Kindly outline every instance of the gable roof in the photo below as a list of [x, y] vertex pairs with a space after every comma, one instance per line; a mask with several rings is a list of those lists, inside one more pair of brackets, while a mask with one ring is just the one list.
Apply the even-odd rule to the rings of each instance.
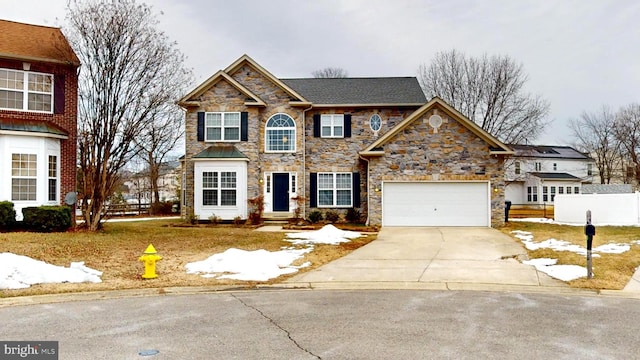
[[586, 160], [593, 160], [587, 155], [580, 152], [574, 148], [569, 146], [541, 145], [532, 145], [510, 144], [509, 146], [515, 150], [514, 157], [546, 158], [567, 159]]
[[378, 78], [312, 78], [282, 79], [283, 82], [293, 88], [316, 106], [329, 105], [393, 105], [420, 106], [426, 102], [426, 98], [416, 78], [412, 77], [380, 77]]
[[201, 84], [195, 89], [178, 101], [178, 104], [182, 106], [198, 106], [197, 102], [193, 102], [193, 98], [199, 96], [210, 88], [223, 78], [228, 81], [239, 90], [246, 95], [252, 98], [256, 102], [245, 102], [245, 105], [258, 105], [265, 106], [265, 103], [245, 87], [233, 79], [230, 75], [246, 64], [253, 68], [272, 82], [290, 96], [293, 100], [291, 101], [292, 105], [307, 105], [308, 101], [299, 94], [270, 73], [247, 55], [245, 54], [225, 69], [219, 71]]
[[78, 67], [80, 62], [60, 28], [28, 24], [5, 20], [0, 20], [0, 57], [28, 61], [38, 61], [69, 64]]
[[384, 151], [379, 149], [385, 144], [393, 138], [397, 134], [403, 130], [413, 122], [435, 107], [442, 110], [460, 123], [483, 140], [489, 145], [491, 154], [501, 154], [506, 155], [513, 154], [513, 150], [460, 113], [439, 97], [435, 97], [414, 112], [362, 151], [359, 154], [363, 156], [379, 156], [384, 155]]
[[239, 83], [224, 71], [220, 70], [195, 89], [178, 101], [178, 104], [184, 106], [196, 106], [199, 104], [189, 99], [199, 96], [211, 87], [220, 81], [226, 81], [240, 92], [252, 100], [245, 101], [245, 105], [251, 105], [266, 106], [265, 102], [251, 91], [241, 84]]

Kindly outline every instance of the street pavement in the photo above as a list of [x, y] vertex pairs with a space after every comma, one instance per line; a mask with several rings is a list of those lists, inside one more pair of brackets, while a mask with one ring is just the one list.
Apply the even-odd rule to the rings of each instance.
[[[639, 300], [613, 297], [476, 291], [400, 290], [287, 290], [232, 291], [205, 294], [144, 296], [0, 308], [0, 340], [58, 341], [60, 360], [113, 359], [206, 359], [506, 359], [637, 359], [637, 320], [640, 316]], [[146, 351], [157, 351], [156, 355], [142, 356]]]

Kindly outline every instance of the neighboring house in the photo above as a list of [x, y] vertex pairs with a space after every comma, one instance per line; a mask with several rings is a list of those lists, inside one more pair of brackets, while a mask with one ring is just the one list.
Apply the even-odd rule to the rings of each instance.
[[516, 153], [506, 162], [505, 179], [507, 184], [506, 189], [506, 199], [514, 204], [553, 204], [556, 195], [569, 194], [578, 194], [582, 192], [582, 185], [592, 183], [596, 175], [596, 167], [593, 159], [569, 146], [528, 145], [509, 145]]
[[[178, 195], [180, 172], [180, 163], [176, 161], [162, 163], [159, 169], [158, 188], [160, 201], [165, 201], [178, 200], [177, 193]], [[151, 188], [150, 181], [147, 170], [142, 172], [134, 173], [127, 176], [124, 184], [127, 191], [122, 193], [129, 203], [142, 203], [147, 204], [151, 203]]]
[[504, 156], [513, 153], [510, 149], [439, 98], [427, 101], [415, 77], [306, 79], [278, 79], [245, 54], [224, 70], [219, 71], [179, 101], [186, 110], [186, 144], [183, 162], [183, 214], [193, 214], [204, 220], [214, 215], [223, 219], [248, 218], [247, 200], [264, 194], [266, 217], [292, 217], [297, 197], [304, 198], [303, 217], [315, 210], [344, 212], [350, 208], [358, 209], [370, 224], [388, 226], [486, 226], [502, 224], [504, 217]]
[[59, 28], [40, 26], [0, 20], [0, 200], [8, 200], [14, 203], [18, 220], [22, 218], [21, 208], [46, 204], [55, 205], [63, 203], [65, 194], [76, 191], [76, 144], [78, 67], [80, 62]]

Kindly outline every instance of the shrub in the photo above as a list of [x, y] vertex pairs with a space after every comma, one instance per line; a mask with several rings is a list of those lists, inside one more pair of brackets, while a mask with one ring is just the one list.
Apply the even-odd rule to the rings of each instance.
[[240, 216], [236, 216], [235, 218], [234, 216], [233, 223], [235, 226], [239, 226], [243, 224], [243, 221], [241, 217]]
[[216, 225], [216, 224], [220, 223], [221, 220], [222, 219], [214, 214], [212, 214], [212, 215], [208, 217], [208, 219], [212, 225]]
[[153, 215], [170, 215], [172, 212], [172, 208], [174, 204], [172, 201], [161, 201], [156, 203], [152, 203], [151, 206], [150, 213]]
[[38, 207], [31, 207], [23, 208], [23, 226], [28, 230], [39, 232], [63, 232], [67, 230], [71, 227], [71, 211], [70, 207], [64, 206], [42, 206]]
[[16, 218], [16, 214], [13, 203], [9, 201], [0, 201], [0, 230], [3, 231], [9, 230], [13, 228], [17, 225]]
[[312, 223], [316, 223], [322, 220], [323, 218], [323, 214], [318, 210], [314, 210], [310, 212], [308, 216], [310, 222], [311, 221]]
[[262, 223], [262, 219], [264, 210], [264, 195], [260, 195], [256, 197], [248, 200], [249, 208], [249, 220], [251, 224], [256, 225]]
[[184, 219], [186, 223], [193, 225], [197, 224], [199, 221], [199, 216], [192, 213], [187, 213], [189, 214], [186, 214]]
[[362, 216], [360, 210], [355, 208], [349, 208], [346, 213], [345, 217], [348, 222], [356, 224], [361, 223], [361, 218]]
[[340, 217], [340, 214], [337, 212], [333, 210], [327, 210], [325, 214], [325, 219], [331, 223], [335, 223], [339, 221]]

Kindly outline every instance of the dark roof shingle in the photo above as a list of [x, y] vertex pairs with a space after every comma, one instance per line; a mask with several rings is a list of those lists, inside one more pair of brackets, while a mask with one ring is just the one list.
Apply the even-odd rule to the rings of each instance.
[[284, 83], [314, 104], [356, 104], [360, 105], [373, 104], [410, 104], [423, 105], [427, 100], [416, 78], [412, 77], [382, 77], [380, 78], [311, 78], [289, 79], [279, 79]]
[[0, 130], [8, 131], [25, 132], [46, 133], [66, 137], [70, 134], [63, 129], [56, 125], [47, 121], [37, 120], [11, 119], [0, 118]]
[[529, 173], [532, 175], [542, 179], [564, 180], [574, 180], [578, 181], [581, 179], [573, 175], [566, 173], [558, 173], [536, 172], [532, 172], [534, 173]]
[[209, 147], [208, 148], [193, 156], [193, 158], [214, 158], [221, 159], [219, 158], [232, 159], [248, 159], [248, 157], [234, 146], [230, 145], [224, 145], [218, 146], [214, 145]]
[[590, 157], [569, 146], [538, 145], [531, 145], [509, 144], [507, 145], [513, 149], [514, 149], [515, 153], [514, 157], [550, 158], [569, 159], [590, 160]]

